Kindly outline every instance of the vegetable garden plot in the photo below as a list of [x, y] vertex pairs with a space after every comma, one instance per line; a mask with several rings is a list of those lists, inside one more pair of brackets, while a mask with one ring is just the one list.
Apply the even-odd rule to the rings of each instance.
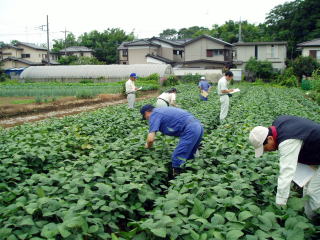
[[[189, 86], [179, 86], [178, 103], [201, 120], [205, 128], [205, 133], [200, 157], [187, 163], [193, 170], [182, 174], [173, 180], [168, 181], [167, 167], [177, 139], [158, 135], [154, 150], [143, 149], [148, 127], [146, 123], [141, 121], [140, 112], [128, 110], [126, 105], [110, 107], [91, 113], [87, 113], [61, 119], [53, 119], [32, 125], [25, 125], [0, 132], [0, 176], [2, 180], [0, 186], [0, 239], [171, 239], [307, 239], [316, 238], [317, 227], [311, 224], [303, 214], [303, 203], [298, 192], [292, 191], [287, 209], [277, 208], [274, 203], [278, 166], [278, 158], [276, 154], [267, 154], [258, 160], [254, 158], [254, 151], [249, 146], [247, 140], [250, 129], [257, 125], [269, 125], [278, 114], [295, 114], [320, 122], [319, 106], [303, 98], [299, 91], [292, 89], [261, 87], [240, 87], [242, 91], [231, 99], [230, 113], [225, 124], [218, 125], [218, 117], [220, 108], [218, 96], [209, 96], [209, 102], [200, 102], [197, 89]], [[139, 104], [149, 103], [150, 99]]]

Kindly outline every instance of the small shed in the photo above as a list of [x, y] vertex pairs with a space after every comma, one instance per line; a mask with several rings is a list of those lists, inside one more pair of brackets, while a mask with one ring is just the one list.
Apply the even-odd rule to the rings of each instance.
[[83, 65], [51, 66], [32, 66], [23, 71], [19, 78], [24, 79], [39, 81], [52, 81], [71, 82], [75, 82], [84, 79], [91, 79], [96, 82], [115, 82], [127, 79], [129, 78], [130, 73], [135, 73], [141, 77], [146, 77], [150, 75], [155, 73], [159, 74], [160, 78], [169, 76], [173, 74], [172, 66], [165, 64], [134, 64], [132, 65]]

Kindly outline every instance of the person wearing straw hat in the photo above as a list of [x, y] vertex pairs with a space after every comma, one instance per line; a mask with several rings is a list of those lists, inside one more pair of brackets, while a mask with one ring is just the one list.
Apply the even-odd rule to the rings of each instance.
[[173, 107], [166, 107], [156, 108], [152, 105], [148, 104], [142, 107], [140, 111], [144, 120], [148, 120], [149, 124], [149, 132], [146, 141], [145, 147], [150, 148], [152, 147], [156, 137], [156, 133], [161, 132], [166, 135], [171, 136], [179, 137], [180, 140], [177, 146], [172, 155], [172, 162], [173, 176], [178, 175], [183, 169], [183, 164], [188, 160], [193, 159], [202, 139], [203, 133], [203, 128], [199, 120], [195, 118], [192, 114], [182, 109]]
[[129, 109], [133, 109], [135, 104], [136, 95], [136, 91], [137, 91], [140, 89], [135, 86], [135, 82], [138, 77], [136, 74], [137, 73], [132, 73], [131, 72], [130, 77], [125, 84], [126, 94], [127, 94], [128, 106]]
[[167, 107], [172, 106], [177, 107], [176, 102], [176, 98], [177, 90], [176, 88], [172, 88], [169, 90], [164, 92], [160, 95], [158, 96], [156, 104], [156, 107]]
[[279, 150], [280, 160], [279, 158], [280, 170], [278, 181], [276, 199], [276, 204], [281, 205], [286, 205], [290, 190], [290, 186], [292, 181], [296, 182], [298, 186], [303, 187], [303, 195], [310, 197], [305, 204], [305, 213], [309, 219], [315, 217], [315, 212], [320, 206], [320, 124], [305, 118], [294, 116], [286, 116], [281, 116], [274, 120], [271, 127], [258, 126], [252, 129], [249, 135], [249, 140], [255, 149], [255, 156], [258, 157], [262, 156], [264, 152], [274, 151]]
[[208, 100], [209, 90], [211, 86], [210, 85], [204, 76], [203, 75], [200, 79], [199, 85], [198, 86], [200, 90], [200, 100], [205, 101], [207, 101]]

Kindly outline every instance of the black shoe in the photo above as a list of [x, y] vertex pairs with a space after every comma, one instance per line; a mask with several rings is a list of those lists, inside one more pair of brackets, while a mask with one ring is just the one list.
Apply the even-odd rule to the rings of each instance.
[[172, 168], [172, 174], [173, 178], [174, 178], [179, 175], [183, 172], [184, 172], [184, 169], [180, 168]]

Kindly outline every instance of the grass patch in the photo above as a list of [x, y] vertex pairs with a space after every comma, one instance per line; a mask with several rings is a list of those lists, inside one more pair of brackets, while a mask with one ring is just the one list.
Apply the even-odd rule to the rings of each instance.
[[13, 104], [30, 104], [35, 102], [35, 100], [33, 99], [22, 99], [18, 100], [14, 100], [9, 103]]

